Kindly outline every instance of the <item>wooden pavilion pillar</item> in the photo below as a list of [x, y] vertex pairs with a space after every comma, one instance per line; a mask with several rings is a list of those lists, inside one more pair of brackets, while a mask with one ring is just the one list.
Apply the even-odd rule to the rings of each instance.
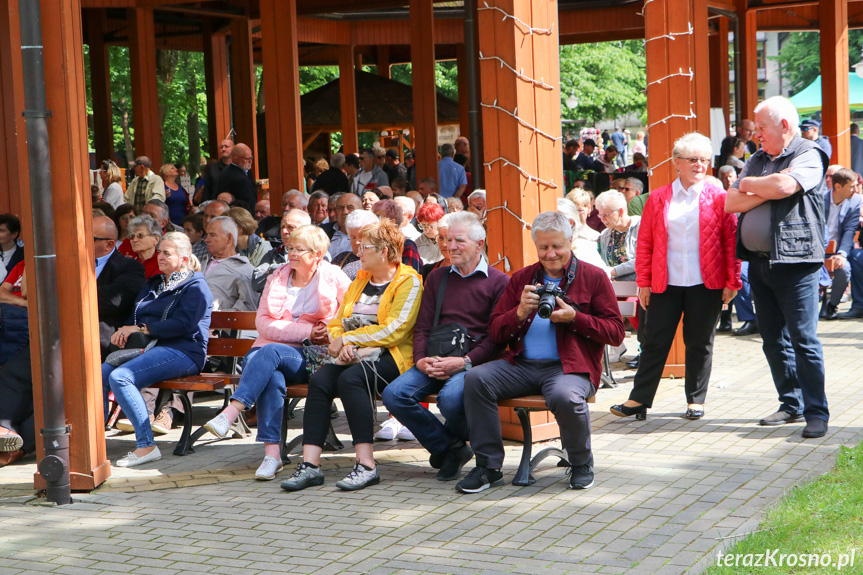
[[[253, 54], [251, 24], [248, 18], [233, 19], [231, 26], [231, 97], [233, 116], [233, 126], [235, 133], [235, 142], [247, 144], [251, 149], [254, 159], [252, 171], [256, 180], [258, 175], [257, 130], [256, 107], [256, 78]], [[265, 20], [262, 15], [262, 27]]]
[[[696, 129], [709, 136], [709, 72], [702, 63], [709, 58], [706, 29], [706, 7], [701, 0], [655, 0], [644, 7], [646, 47], [647, 97], [648, 126], [651, 154], [650, 188], [654, 190], [671, 183], [677, 176], [670, 159], [674, 141], [686, 133]], [[685, 375], [685, 347], [682, 341], [682, 327], [679, 325], [662, 377]], [[690, 68], [695, 75], [690, 77], [679, 72], [688, 73]], [[694, 33], [685, 34], [690, 28]]]
[[[83, 43], [80, 0], [42, 0], [41, 8], [47, 105], [52, 115], [47, 120], [50, 149], [57, 277], [62, 279], [63, 287], [58, 291], [62, 348], [62, 372], [67, 423], [71, 425], [70, 450], [70, 473], [72, 490], [91, 490], [110, 477], [110, 464], [106, 459], [95, 276], [90, 203]], [[36, 327], [36, 309], [33, 305], [29, 311], [31, 331], [31, 350], [36, 430], [43, 428], [41, 375]], [[29, 192], [22, 199], [25, 215], [31, 221]], [[28, 281], [32, 279], [33, 253], [27, 252]], [[34, 478], [36, 488], [44, 488], [45, 482], [37, 472]], [[38, 458], [45, 457], [41, 440], [36, 442]], [[26, 235], [32, 240], [33, 229], [25, 225]]]
[[358, 136], [358, 122], [355, 63], [353, 45], [345, 45], [338, 48], [339, 83], [340, 95], [341, 125], [343, 148], [344, 154], [359, 153]]
[[22, 114], [24, 103], [18, 0], [0, 0], [0, 213], [13, 213], [19, 216], [24, 223], [24, 227], [28, 228], [30, 219], [24, 218], [21, 203], [22, 190], [29, 187], [26, 165], [26, 142]]
[[108, 47], [104, 40], [107, 19], [105, 10], [87, 10], [86, 19], [88, 38], [93, 118], [94, 147], [97, 163], [107, 159], [113, 159], [114, 148], [113, 141], [113, 125]]
[[207, 101], [207, 112], [209, 155], [214, 158], [218, 158], [220, 142], [228, 138], [231, 128], [230, 91], [228, 75], [228, 52], [225, 34], [215, 32], [212, 19], [208, 18], [203, 21], [203, 47]]
[[437, 112], [436, 101], [434, 23], [433, 0], [412, 0], [410, 4], [410, 28], [414, 127], [413, 125], [413, 142], [416, 149], [415, 159], [417, 183], [426, 178], [438, 179], [437, 138]]
[[831, 163], [850, 166], [850, 133], [849, 82], [848, 9], [847, 0], [819, 0], [820, 45], [822, 80], [822, 123], [821, 134], [828, 137], [832, 146]]
[[135, 156], [148, 156], [157, 170], [162, 163], [161, 126], [159, 112], [154, 13], [152, 8], [137, 8], [128, 9], [129, 22], [130, 66], [133, 116]]
[[377, 72], [379, 76], [389, 79], [391, 78], [391, 65], [390, 46], [386, 45], [380, 45], [376, 47], [377, 61]]
[[735, 78], [735, 90], [737, 94], [735, 114], [738, 125], [744, 119], [753, 119], [754, 109], [758, 102], [757, 53], [757, 12], [748, 8], [747, 0], [737, 0], [738, 27], [735, 36], [737, 62]]
[[264, 74], [264, 86], [268, 103], [266, 116], [269, 189], [274, 199], [271, 203], [274, 215], [281, 212], [280, 195], [290, 189], [303, 190], [302, 127], [301, 123], [296, 0], [260, 0], [262, 42]]
[[722, 108], [724, 121], [729, 122], [730, 110], [729, 69], [729, 45], [728, 40], [729, 26], [728, 19], [724, 17], [718, 17], [718, 33], [709, 37], [710, 67], [710, 107], [715, 108]]
[[464, 44], [458, 44], [457, 49], [458, 90], [459, 94], [458, 100], [459, 106], [459, 123], [460, 135], [470, 139], [469, 116], [470, 104], [468, 96], [467, 56]]

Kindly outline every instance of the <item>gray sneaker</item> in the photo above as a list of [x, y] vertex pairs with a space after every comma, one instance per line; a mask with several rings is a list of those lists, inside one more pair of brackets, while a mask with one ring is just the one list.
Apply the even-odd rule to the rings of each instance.
[[288, 491], [298, 491], [311, 486], [323, 485], [324, 481], [324, 476], [320, 468], [315, 468], [310, 466], [304, 462], [298, 465], [297, 470], [287, 479], [281, 483], [281, 488]]
[[349, 491], [362, 489], [368, 486], [374, 485], [380, 483], [380, 478], [377, 473], [377, 467], [369, 468], [362, 464], [357, 462], [352, 471], [342, 480], [336, 483], [336, 486], [343, 490]]

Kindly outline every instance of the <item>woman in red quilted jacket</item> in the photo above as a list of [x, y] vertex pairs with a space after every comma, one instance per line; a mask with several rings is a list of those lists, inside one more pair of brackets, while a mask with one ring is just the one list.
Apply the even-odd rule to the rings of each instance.
[[689, 133], [676, 140], [672, 154], [672, 162], [679, 175], [672, 183], [652, 192], [647, 200], [641, 220], [636, 255], [636, 270], [640, 304], [647, 312], [641, 358], [630, 397], [625, 403], [611, 407], [611, 413], [621, 417], [634, 415], [643, 420], [652, 404], [680, 319], [683, 315], [683, 334], [686, 351], [685, 393], [688, 406], [684, 418], [698, 419], [704, 416], [704, 403], [711, 371], [714, 330], [722, 305], [731, 302], [740, 286], [740, 261], [735, 258], [737, 216], [725, 212], [726, 191], [704, 181], [713, 156], [711, 141], [699, 133]]

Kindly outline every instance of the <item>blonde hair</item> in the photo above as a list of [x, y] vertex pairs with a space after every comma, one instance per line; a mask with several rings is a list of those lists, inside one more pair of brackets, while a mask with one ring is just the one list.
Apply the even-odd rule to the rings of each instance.
[[321, 158], [314, 164], [314, 168], [321, 173], [325, 172], [330, 168], [330, 164], [325, 158]]
[[240, 234], [248, 236], [254, 234], [259, 224], [254, 219], [249, 211], [241, 207], [233, 207], [223, 214], [234, 220], [238, 227]]
[[368, 225], [362, 228], [360, 232], [360, 236], [363, 241], [367, 241], [374, 245], [377, 250], [380, 251], [387, 247], [387, 259], [388, 263], [398, 266], [401, 262], [405, 236], [394, 222], [387, 218], [383, 218], [380, 222]]
[[193, 271], [198, 272], [202, 270], [198, 258], [192, 252], [192, 247], [188, 236], [181, 232], [169, 232], [163, 236], [159, 243], [160, 246], [163, 242], [169, 242], [173, 244], [176, 249], [179, 256], [188, 258], [188, 268]]
[[566, 195], [566, 199], [570, 200], [572, 202], [578, 207], [590, 207], [591, 201], [592, 199], [589, 193], [582, 189], [574, 189]]
[[713, 159], [713, 151], [711, 139], [697, 132], [690, 132], [677, 139], [674, 143], [672, 154], [673, 158], [678, 158], [690, 156], [699, 151], [709, 158]]
[[109, 184], [114, 183], [118, 183], [122, 182], [123, 178], [122, 172], [115, 162], [107, 160], [102, 163], [102, 167], [105, 171], [108, 178]]
[[330, 241], [325, 232], [320, 227], [311, 225], [303, 225], [294, 230], [289, 237], [289, 242], [299, 242], [305, 245], [314, 252], [321, 253], [321, 259], [327, 252], [330, 245]]
[[172, 163], [166, 163], [161, 166], [159, 170], [159, 174], [163, 179], [166, 178], [166, 173], [169, 168], [172, 168], [176, 166]]

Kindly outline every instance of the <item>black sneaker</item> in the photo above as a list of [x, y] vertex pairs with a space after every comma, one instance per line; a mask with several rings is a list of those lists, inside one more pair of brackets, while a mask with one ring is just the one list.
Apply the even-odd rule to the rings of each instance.
[[477, 466], [461, 481], [456, 485], [456, 489], [463, 493], [478, 493], [493, 487], [498, 487], [504, 485], [503, 476], [501, 470], [495, 470]]
[[586, 490], [594, 486], [593, 459], [591, 454], [589, 461], [585, 464], [578, 466], [572, 466], [566, 471], [570, 476], [570, 488], [573, 489]]
[[463, 466], [473, 457], [473, 453], [470, 447], [463, 443], [459, 446], [450, 448], [445, 452], [440, 466], [440, 470], [436, 476], [437, 481], [451, 481], [459, 478], [461, 474]]

